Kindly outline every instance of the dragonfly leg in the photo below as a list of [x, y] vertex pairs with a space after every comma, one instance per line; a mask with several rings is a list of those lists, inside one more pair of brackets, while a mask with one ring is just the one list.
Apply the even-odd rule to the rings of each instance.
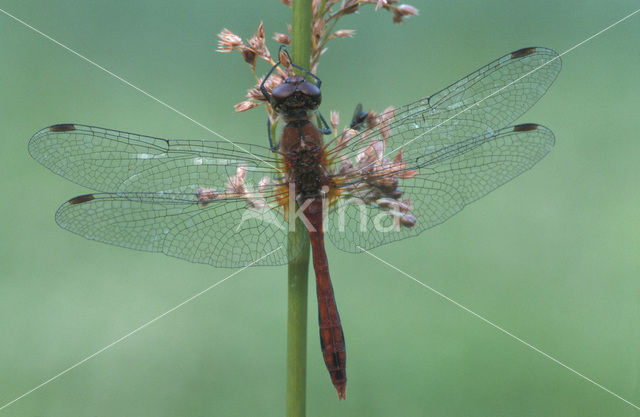
[[260, 85], [260, 90], [264, 96], [267, 102], [270, 103], [271, 101], [271, 96], [268, 92], [265, 86], [265, 84], [267, 80], [271, 75], [276, 68], [280, 65], [280, 64], [279, 60], [269, 71], [265, 77]]
[[270, 148], [273, 151], [277, 151], [279, 148], [279, 143], [277, 143], [274, 145], [272, 137], [271, 126], [271, 122], [269, 116], [267, 118], [267, 125], [268, 137]]
[[320, 112], [317, 112], [318, 123], [319, 131], [325, 135], [332, 133], [332, 132], [326, 121]]
[[306, 69], [297, 65], [292, 63], [291, 65], [295, 68], [298, 69], [308, 75], [313, 78], [316, 82], [317, 87], [320, 88], [322, 83], [319, 77], [317, 77], [317, 76]]
[[279, 51], [279, 55], [284, 49], [284, 53], [288, 56], [289, 61], [293, 67], [303, 72], [314, 79], [316, 82], [317, 87], [320, 88], [322, 83], [320, 79], [316, 75], [312, 73], [308, 70], [304, 68], [293, 63], [293, 61], [290, 56], [287, 49], [286, 49], [285, 45], [281, 45]]

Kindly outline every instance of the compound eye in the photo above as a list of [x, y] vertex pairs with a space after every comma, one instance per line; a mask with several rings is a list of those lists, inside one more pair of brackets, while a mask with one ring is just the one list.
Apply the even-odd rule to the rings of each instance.
[[314, 110], [320, 105], [321, 101], [321, 93], [319, 88], [314, 84], [310, 82], [303, 82], [297, 89], [304, 94], [309, 99], [308, 101], [312, 106]]
[[280, 105], [295, 92], [297, 86], [287, 83], [283, 83], [278, 86], [273, 90], [272, 95], [272, 104]]
[[320, 89], [314, 84], [310, 82], [306, 81], [305, 81], [298, 86], [298, 90], [302, 92], [304, 94], [315, 100], [319, 99], [321, 95]]

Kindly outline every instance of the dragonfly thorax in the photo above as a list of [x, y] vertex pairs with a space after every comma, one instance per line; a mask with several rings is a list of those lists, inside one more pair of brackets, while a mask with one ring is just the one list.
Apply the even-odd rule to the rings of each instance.
[[327, 170], [323, 166], [323, 151], [321, 134], [315, 125], [308, 120], [301, 119], [289, 122], [284, 128], [280, 143], [286, 162], [289, 179], [296, 187], [296, 195], [300, 196], [305, 199], [318, 197], [321, 187], [328, 184]]

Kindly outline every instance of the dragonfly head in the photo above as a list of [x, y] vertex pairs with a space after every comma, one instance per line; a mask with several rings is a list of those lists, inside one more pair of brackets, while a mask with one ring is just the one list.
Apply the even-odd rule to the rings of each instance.
[[300, 76], [289, 76], [284, 82], [274, 89], [271, 95], [271, 104], [275, 110], [279, 113], [293, 117], [303, 117], [309, 112], [317, 109], [321, 102], [321, 93], [319, 87]]

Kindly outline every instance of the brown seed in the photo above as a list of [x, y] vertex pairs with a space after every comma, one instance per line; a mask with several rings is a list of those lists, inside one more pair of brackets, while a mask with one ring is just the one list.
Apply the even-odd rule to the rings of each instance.
[[291, 60], [290, 62], [289, 56], [285, 49], [280, 49], [278, 58], [281, 64], [286, 68], [290, 69], [291, 67]]
[[257, 54], [252, 50], [247, 48], [247, 49], [242, 50], [242, 55], [246, 63], [247, 62], [248, 63], [253, 67], [255, 66]]
[[289, 35], [281, 33], [275, 33], [273, 39], [279, 43], [286, 45], [290, 45], [291, 44], [291, 40], [289, 36]]

